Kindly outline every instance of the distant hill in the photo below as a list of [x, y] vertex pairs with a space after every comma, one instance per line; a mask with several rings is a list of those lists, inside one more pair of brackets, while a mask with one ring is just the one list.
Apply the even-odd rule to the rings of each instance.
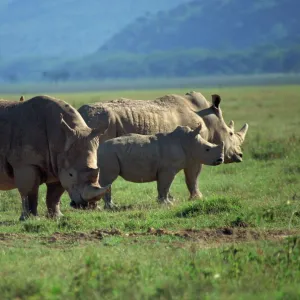
[[[34, 15], [33, 19], [34, 29], [30, 29], [25, 36], [24, 48], [27, 52], [50, 54], [68, 51], [69, 60], [63, 55], [59, 56], [59, 60], [39, 56], [35, 59], [20, 60], [9, 62], [0, 59], [0, 76], [10, 81], [20, 81], [24, 79], [59, 81], [114, 78], [181, 77], [220, 74], [244, 74], [300, 72], [300, 20], [298, 16], [300, 9], [300, 0], [200, 0], [196, 1], [172, 0], [146, 0], [132, 1], [114, 0], [109, 1], [119, 3], [116, 9], [114, 5], [112, 11], [103, 9], [109, 5], [107, 1], [87, 0], [83, 3], [73, 0], [39, 1], [37, 12], [44, 12], [39, 16]], [[43, 19], [48, 24], [51, 19], [51, 25], [46, 32], [39, 30], [36, 19], [40, 20], [40, 28], [44, 28]], [[39, 37], [39, 32], [43, 38], [30, 44], [33, 48], [28, 50], [28, 39]], [[92, 2], [95, 14], [84, 14]], [[105, 3], [99, 16], [97, 9], [97, 2]], [[165, 7], [175, 5], [176, 1], [178, 5], [166, 11], [158, 11]], [[82, 53], [89, 50], [91, 54], [73, 58], [77, 54]], [[117, 33], [105, 34], [108, 28]], [[24, 29], [30, 22], [20, 30], [24, 35]], [[11, 4], [22, 0], [11, 0]], [[148, 10], [156, 13], [146, 13], [146, 6]], [[21, 19], [15, 17], [21, 26]], [[101, 29], [95, 25], [101, 22]], [[37, 0], [25, 0], [37, 3]], [[130, 3], [136, 3], [130, 9]], [[0, 42], [2, 30], [0, 25]], [[52, 12], [59, 11], [57, 16]], [[91, 51], [92, 47], [99, 50]], [[4, 9], [2, 4], [0, 11]]]
[[133, 21], [138, 17], [147, 14], [169, 9], [187, 1], [187, 0], [112, 0], [86, 0], [82, 1], [74, 0], [4, 0], [0, 2], [0, 60], [17, 59], [19, 60], [28, 57], [62, 56], [68, 58], [91, 53], [97, 50], [102, 44], [126, 25]]
[[199, 48], [216, 50], [217, 51], [238, 50], [257, 46], [263, 44], [275, 42], [278, 40], [284, 40], [291, 43], [295, 37], [300, 36], [300, 20], [299, 16], [300, 8], [300, 0], [250, 0], [199, 0], [183, 4], [166, 12], [161, 12], [153, 16], [147, 16], [139, 18], [112, 37], [109, 41], [100, 47], [99, 54], [109, 52], [149, 53], [159, 51], [166, 51]]

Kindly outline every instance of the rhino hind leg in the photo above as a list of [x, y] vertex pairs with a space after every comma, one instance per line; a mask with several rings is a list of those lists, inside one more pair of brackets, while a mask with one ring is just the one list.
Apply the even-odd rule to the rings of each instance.
[[202, 164], [194, 164], [184, 169], [185, 177], [186, 184], [188, 189], [190, 193], [190, 197], [189, 198], [190, 200], [198, 198], [203, 198], [203, 196], [199, 189], [198, 184], [198, 178], [201, 172], [202, 168]]
[[60, 199], [63, 193], [64, 193], [64, 189], [59, 181], [55, 183], [50, 183], [45, 185], [47, 185], [46, 205], [47, 205], [48, 212], [47, 216], [51, 218], [58, 218], [63, 216], [63, 215], [60, 210]]
[[27, 166], [25, 167], [14, 169], [15, 184], [18, 189], [21, 196], [22, 202], [22, 212], [20, 217], [20, 221], [26, 220], [30, 215], [37, 216], [38, 194], [39, 185], [41, 184], [40, 172], [37, 167], [31, 166]]
[[172, 205], [172, 199], [175, 199], [170, 195], [169, 190], [171, 185], [174, 179], [176, 172], [174, 172], [167, 170], [169, 171], [162, 171], [158, 173], [157, 184], [158, 197], [157, 199], [159, 203], [164, 204]]

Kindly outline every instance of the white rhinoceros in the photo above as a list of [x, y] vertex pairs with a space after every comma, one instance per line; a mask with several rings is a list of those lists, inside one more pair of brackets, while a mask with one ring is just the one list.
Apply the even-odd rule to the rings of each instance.
[[[128, 181], [141, 183], [148, 182], [157, 181], [158, 198], [159, 202], [167, 203], [171, 203], [173, 197], [170, 196], [169, 189], [176, 174], [182, 169], [189, 170], [195, 164], [202, 164], [216, 166], [224, 162], [224, 143], [217, 145], [212, 144], [203, 139], [199, 133], [203, 125], [199, 125], [195, 130], [191, 130], [188, 126], [178, 126], [172, 133], [161, 133], [154, 135], [150, 135], [130, 134], [108, 140], [99, 145], [98, 154], [101, 159], [98, 162], [100, 172], [99, 179], [100, 185], [110, 185], [119, 176]], [[104, 195], [105, 204], [105, 208], [113, 208], [114, 205], [111, 200], [111, 193], [109, 192]]]
[[19, 102], [0, 100], [0, 190], [9, 190], [17, 188], [21, 196], [22, 202], [22, 208], [21, 221], [31, 215], [37, 215], [38, 193], [39, 185], [46, 182], [47, 188], [46, 202], [49, 216], [60, 216], [60, 198], [64, 191], [67, 190], [73, 203], [80, 205], [86, 205], [88, 201], [100, 199], [110, 187], [100, 187], [98, 183], [97, 150], [99, 143], [99, 130], [93, 130], [88, 127], [78, 112], [71, 106], [65, 102], [46, 96], [38, 96], [24, 102]]

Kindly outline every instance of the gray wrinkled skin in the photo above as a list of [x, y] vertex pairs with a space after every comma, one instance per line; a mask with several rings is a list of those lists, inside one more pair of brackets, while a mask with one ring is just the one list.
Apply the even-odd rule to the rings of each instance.
[[[224, 154], [225, 163], [242, 162], [242, 156], [241, 146], [245, 138], [248, 128], [246, 123], [239, 132], [234, 132], [234, 126], [232, 120], [229, 126], [225, 123], [220, 106], [221, 98], [217, 95], [212, 95], [212, 103], [208, 102], [202, 94], [197, 92], [190, 92], [183, 96], [177, 95], [168, 95], [152, 100], [132, 100], [123, 98], [110, 101], [84, 105], [78, 110], [90, 128], [97, 128], [103, 133], [107, 127], [106, 139], [117, 137], [130, 133], [134, 133], [146, 135], [148, 134], [165, 133], [173, 131], [178, 125], [183, 126], [188, 126], [192, 129], [196, 128], [198, 124], [202, 124], [201, 136], [212, 143], [219, 144], [223, 140], [225, 145]], [[194, 166], [189, 175], [196, 179], [193, 184], [190, 184], [190, 198], [201, 198], [203, 194], [199, 191], [197, 179], [202, 169], [202, 164]]]
[[99, 143], [99, 132], [88, 127], [78, 112], [66, 102], [45, 96], [38, 96], [28, 100], [19, 102], [0, 100], [0, 190], [18, 189], [22, 200], [22, 211], [21, 220], [26, 219], [30, 214], [37, 215], [38, 195], [39, 185], [44, 183], [48, 186], [46, 200], [49, 216], [60, 216], [60, 198], [64, 191], [68, 191], [72, 201], [79, 205], [85, 204], [89, 201], [98, 200], [110, 187], [100, 188], [98, 181], [97, 150]]
[[[203, 139], [199, 133], [201, 129], [201, 125], [193, 131], [188, 127], [179, 126], [171, 133], [162, 133], [154, 135], [147, 135], [131, 134], [111, 139], [99, 145], [98, 153], [101, 158], [98, 163], [100, 170], [100, 185], [110, 185], [119, 176], [123, 177], [125, 180], [138, 183], [157, 181], [158, 201], [165, 203], [170, 203], [172, 199], [169, 193], [170, 187], [175, 176], [180, 170], [184, 170], [186, 177], [186, 183], [189, 190], [191, 190], [196, 179], [191, 171], [194, 165], [204, 164], [214, 166], [221, 164], [224, 160], [224, 144], [216, 145], [210, 143]], [[111, 200], [111, 192], [105, 194], [105, 208], [111, 208], [114, 206]]]

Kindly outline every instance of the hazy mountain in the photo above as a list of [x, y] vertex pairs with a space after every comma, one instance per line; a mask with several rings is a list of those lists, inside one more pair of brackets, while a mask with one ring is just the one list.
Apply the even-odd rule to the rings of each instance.
[[[300, 21], [298, 14], [300, 7], [298, 0], [205, 0], [192, 1], [176, 0], [133, 0], [129, 1], [117, 0], [106, 1], [87, 0], [83, 2], [72, 0], [33, 1], [12, 0], [0, 6], [0, 17], [2, 21], [0, 27], [0, 50], [19, 57], [11, 63], [0, 59], [0, 77], [13, 81], [19, 81], [29, 78], [56, 81], [113, 78], [168, 77], [179, 77], [218, 74], [238, 74], [300, 72]], [[8, 17], [2, 18], [3, 12], [13, 5], [19, 6], [19, 13], [15, 12], [13, 20]], [[10, 24], [16, 21], [17, 26], [9, 27], [13, 32], [3, 31], [5, 24]], [[37, 54], [34, 58], [24, 60], [19, 54]], [[45, 58], [45, 55], [60, 54], [60, 60]], [[3, 44], [3, 40], [10, 41], [14, 47]], [[74, 56], [90, 53], [79, 58]], [[160, 11], [168, 6], [170, 10]], [[27, 3], [36, 3], [35, 7]], [[27, 21], [22, 23], [25, 15]]]
[[86, 0], [82, 1], [76, 0], [2, 0], [0, 4], [0, 58], [7, 60], [13, 58], [55, 56], [72, 57], [89, 53], [94, 51], [109, 38], [138, 17], [147, 14], [165, 10], [187, 1], [187, 0], [100, 0]]
[[294, 37], [300, 36], [300, 20], [299, 16], [300, 6], [300, 0], [208, 0], [200, 0], [182, 4], [175, 8], [165, 12], [161, 12], [153, 16], [143, 17], [139, 18], [134, 22], [130, 24], [114, 36], [100, 48], [100, 52], [119, 52], [150, 53], [156, 51], [168, 51], [178, 49], [185, 49], [200, 48], [211, 49], [219, 51], [232, 50], [236, 50], [244, 48], [254, 47], [261, 44], [270, 43], [278, 40], [293, 41]]

